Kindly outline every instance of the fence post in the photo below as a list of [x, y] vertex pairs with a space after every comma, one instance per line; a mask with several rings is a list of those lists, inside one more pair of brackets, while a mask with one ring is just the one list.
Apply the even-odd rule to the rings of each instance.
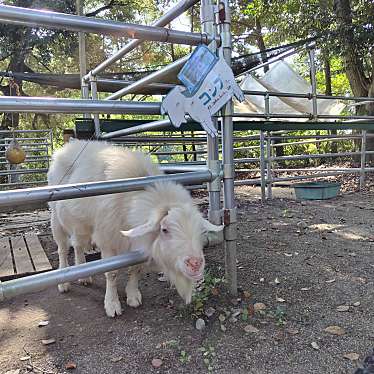
[[[90, 75], [90, 80], [91, 90], [92, 100], [96, 100], [98, 99], [97, 88], [97, 77], [92, 75]], [[101, 134], [100, 125], [99, 114], [95, 113], [94, 115], [93, 113], [94, 122], [95, 134], [96, 138], [99, 138]]]
[[[209, 195], [209, 206], [208, 217], [210, 222], [219, 225], [222, 223], [222, 216], [220, 196], [221, 184], [221, 178], [219, 177], [211, 182], [208, 182], [207, 187]], [[202, 28], [202, 32], [206, 33], [210, 36], [215, 36], [216, 32], [214, 10], [214, 5], [212, 0], [202, 0], [201, 5], [200, 16]], [[219, 160], [219, 156], [218, 137], [213, 137], [207, 134], [207, 167], [215, 173], [220, 173], [221, 164]], [[216, 54], [217, 50], [216, 42], [212, 42], [209, 46], [209, 49]], [[217, 120], [213, 119], [216, 127], [217, 127]]]
[[266, 160], [267, 169], [266, 176], [267, 196], [268, 199], [272, 199], [272, 143], [271, 132], [267, 132], [266, 145], [266, 149], [267, 153]]
[[[237, 258], [236, 251], [237, 229], [237, 214], [234, 191], [234, 163], [233, 158], [234, 154], [233, 147], [233, 121], [232, 117], [233, 111], [233, 102], [231, 99], [222, 109], [223, 118], [222, 119], [222, 149], [223, 171], [224, 199], [224, 220], [225, 258], [226, 278], [228, 283], [229, 291], [232, 296], [237, 296], [237, 266], [236, 262]], [[218, 17], [220, 29], [220, 34], [222, 43], [221, 50], [226, 61], [230, 66], [232, 57], [231, 36], [231, 18], [229, 4], [228, 0], [218, 1]]]
[[262, 203], [264, 203], [266, 199], [266, 174], [265, 176], [266, 171], [265, 150], [265, 134], [263, 130], [261, 130], [260, 133], [260, 166], [261, 186], [261, 199]]
[[360, 184], [359, 186], [361, 192], [365, 186], [365, 176], [366, 156], [366, 148], [367, 132], [366, 130], [362, 130], [361, 147], [361, 163], [360, 180]]

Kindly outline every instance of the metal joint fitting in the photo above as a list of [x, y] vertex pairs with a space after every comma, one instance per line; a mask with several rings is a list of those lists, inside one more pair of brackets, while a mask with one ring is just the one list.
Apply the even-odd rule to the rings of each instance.
[[237, 211], [236, 206], [235, 208], [229, 209], [224, 209], [223, 215], [224, 221], [224, 225], [226, 226], [237, 222]]
[[97, 76], [92, 74], [92, 72], [89, 72], [89, 82], [97, 82]]
[[208, 218], [210, 222], [217, 225], [221, 225], [222, 223], [222, 218], [223, 212], [220, 208], [220, 210], [215, 210], [209, 209], [208, 212]]
[[235, 175], [235, 171], [234, 170], [233, 165], [229, 164], [224, 164], [223, 167], [223, 178], [226, 179], [234, 179]]
[[209, 192], [218, 191], [218, 193], [221, 189], [221, 178], [220, 174], [221, 170], [221, 164], [219, 160], [209, 160], [208, 163], [208, 167], [211, 172], [213, 177], [216, 177], [209, 183], [208, 184], [208, 190]]

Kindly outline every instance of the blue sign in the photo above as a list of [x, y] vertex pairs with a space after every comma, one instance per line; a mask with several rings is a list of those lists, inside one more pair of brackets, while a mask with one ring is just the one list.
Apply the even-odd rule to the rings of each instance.
[[191, 56], [187, 62], [181, 70], [178, 75], [178, 79], [182, 82], [187, 89], [192, 96], [199, 88], [205, 78], [219, 59], [216, 55], [209, 50], [209, 48], [204, 45], [199, 45], [194, 51]]

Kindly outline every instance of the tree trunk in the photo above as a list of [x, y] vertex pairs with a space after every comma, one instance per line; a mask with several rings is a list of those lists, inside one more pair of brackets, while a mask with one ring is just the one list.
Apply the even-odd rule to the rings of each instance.
[[[352, 20], [352, 13], [350, 0], [334, 0], [334, 9], [337, 19], [339, 34], [341, 40], [344, 53], [344, 61], [346, 73], [354, 96], [364, 97], [368, 96], [372, 97], [374, 94], [374, 52], [371, 52], [371, 72], [369, 71], [367, 77], [365, 74], [364, 65], [362, 55], [357, 49], [354, 34], [354, 28]], [[366, 107], [362, 105], [356, 110], [357, 114], [362, 115], [373, 115], [374, 109], [374, 105], [366, 105]], [[367, 140], [367, 150], [374, 150], [374, 139], [370, 136]], [[365, 160], [372, 162], [374, 159], [374, 155], [367, 155]], [[368, 131], [368, 133], [373, 133], [373, 131]]]
[[338, 28], [344, 51], [344, 60], [346, 72], [354, 96], [359, 96], [363, 97], [367, 96], [369, 81], [364, 72], [364, 65], [359, 53], [356, 49], [356, 45], [354, 37], [352, 18], [352, 14], [350, 0], [334, 0], [334, 8], [337, 18]]
[[[256, 33], [256, 37], [257, 45], [260, 50], [261, 54], [261, 58], [263, 63], [268, 61], [266, 51], [265, 53], [266, 48], [262, 33], [262, 28], [261, 23], [258, 17], [256, 17], [255, 20]], [[265, 66], [264, 69], [265, 74], [269, 69], [269, 66]]]

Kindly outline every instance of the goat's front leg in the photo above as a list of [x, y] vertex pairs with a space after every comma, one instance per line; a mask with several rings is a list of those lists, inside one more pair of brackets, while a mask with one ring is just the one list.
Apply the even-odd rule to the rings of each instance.
[[143, 266], [141, 265], [136, 265], [138, 266], [133, 266], [129, 268], [128, 273], [128, 279], [126, 287], [127, 300], [127, 304], [132, 307], [136, 308], [142, 304], [142, 296], [138, 286], [138, 283], [143, 273]]
[[104, 305], [107, 316], [111, 317], [115, 317], [115, 315], [122, 315], [122, 309], [121, 304], [119, 300], [117, 288], [117, 283], [118, 271], [113, 271], [105, 273], [106, 281], [106, 292], [105, 296]]

